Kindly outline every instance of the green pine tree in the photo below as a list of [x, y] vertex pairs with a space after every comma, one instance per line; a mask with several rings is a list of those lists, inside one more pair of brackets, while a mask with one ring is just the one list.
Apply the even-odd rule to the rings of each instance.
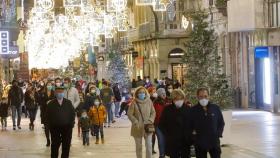
[[110, 62], [108, 68], [109, 77], [109, 81], [113, 84], [119, 83], [118, 84], [123, 88], [130, 88], [130, 80], [128, 74], [128, 70], [126, 66], [125, 62], [122, 57], [122, 55], [118, 52], [113, 51], [109, 53]]
[[197, 104], [196, 93], [197, 89], [203, 87], [209, 88], [210, 93], [211, 101], [221, 106], [221, 108], [229, 108], [232, 104], [232, 91], [228, 83], [228, 79], [226, 75], [223, 71], [223, 66], [221, 60], [221, 58], [218, 53], [217, 38], [214, 29], [212, 29], [207, 21], [208, 15], [203, 11], [197, 11], [190, 14], [190, 16], [193, 20], [194, 26], [189, 39], [185, 44], [186, 48], [186, 52], [183, 58], [183, 62], [187, 64], [188, 71], [185, 77], [186, 84], [185, 85], [185, 91], [190, 100], [193, 104]]

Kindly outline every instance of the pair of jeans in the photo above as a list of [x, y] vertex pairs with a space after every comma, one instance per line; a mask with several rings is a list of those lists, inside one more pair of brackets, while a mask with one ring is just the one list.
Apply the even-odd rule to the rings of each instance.
[[1, 123], [2, 127], [7, 127], [7, 117], [1, 117]]
[[159, 127], [156, 126], [155, 129], [156, 134], [158, 142], [159, 154], [159, 156], [165, 156], [165, 138], [162, 132], [159, 128]]
[[113, 121], [113, 117], [112, 104], [111, 102], [107, 103], [105, 105], [107, 113], [107, 123], [109, 124]]
[[[152, 158], [152, 133], [148, 133], [150, 134], [145, 134], [144, 138], [145, 140], [146, 156], [146, 158]], [[142, 158], [142, 141], [143, 137], [134, 137], [136, 146], [136, 154], [137, 158]]]
[[84, 146], [86, 144], [89, 145], [89, 131], [82, 131], [83, 143]]
[[62, 151], [61, 158], [69, 158], [70, 146], [71, 146], [72, 134], [73, 128], [70, 126], [59, 126], [55, 127], [51, 127], [50, 129], [51, 137], [51, 158], [58, 158], [60, 144], [62, 144]]
[[99, 139], [99, 133], [100, 133], [102, 140], [104, 137], [103, 124], [99, 125], [94, 125], [95, 135], [96, 133], [96, 139]]
[[[19, 126], [20, 126], [21, 120], [21, 116], [22, 110], [21, 106], [16, 106], [12, 105], [11, 107], [12, 111], [12, 120], [14, 128], [16, 125]], [[16, 122], [16, 117], [17, 119], [17, 125]]]
[[207, 158], [207, 152], [209, 152], [211, 158], [220, 158], [221, 156], [221, 150], [220, 146], [214, 147], [215, 148], [205, 149], [199, 146], [197, 146], [195, 147], [196, 157], [199, 158]]
[[34, 125], [34, 120], [35, 122], [37, 112], [37, 108], [33, 109], [28, 109], [29, 116], [30, 120], [30, 124], [33, 125]]
[[120, 102], [114, 102], [115, 106], [115, 112], [114, 110], [115, 116], [119, 116], [120, 104]]

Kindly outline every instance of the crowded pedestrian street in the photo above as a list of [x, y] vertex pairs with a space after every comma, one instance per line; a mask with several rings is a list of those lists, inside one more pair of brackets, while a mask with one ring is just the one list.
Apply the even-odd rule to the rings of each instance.
[[280, 158], [280, 0], [0, 0], [0, 158]]
[[[280, 130], [280, 116], [272, 114], [268, 112], [256, 111], [234, 111], [231, 130], [231, 143], [222, 148], [222, 158], [278, 158], [280, 154], [280, 140], [278, 139], [278, 134]], [[71, 158], [88, 158], [92, 157], [97, 158], [108, 158], [112, 157], [117, 158], [135, 158], [135, 148], [133, 139], [130, 135], [130, 124], [126, 116], [122, 116], [111, 128], [105, 128], [106, 139], [106, 143], [98, 145], [94, 144], [94, 138], [90, 137], [90, 146], [82, 146], [82, 142], [81, 138], [77, 136], [77, 128], [74, 129], [72, 145], [70, 155]], [[23, 120], [22, 130], [12, 131], [12, 126], [8, 126], [8, 131], [0, 131], [0, 158], [46, 158], [50, 156], [50, 148], [45, 147], [45, 139], [43, 130], [39, 120], [36, 121], [36, 126], [34, 131], [30, 132], [28, 128], [28, 123], [27, 119]], [[153, 157], [159, 157], [156, 153]]]

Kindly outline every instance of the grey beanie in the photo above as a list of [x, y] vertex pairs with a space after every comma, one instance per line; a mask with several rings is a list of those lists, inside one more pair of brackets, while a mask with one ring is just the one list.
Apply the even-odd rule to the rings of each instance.
[[166, 92], [164, 88], [159, 88], [157, 91], [158, 96], [161, 96], [166, 95]]

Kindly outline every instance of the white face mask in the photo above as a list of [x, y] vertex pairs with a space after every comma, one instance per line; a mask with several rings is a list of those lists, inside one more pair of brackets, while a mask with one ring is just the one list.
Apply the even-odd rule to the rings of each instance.
[[87, 115], [88, 114], [84, 113], [82, 115], [83, 118], [87, 117]]
[[157, 93], [153, 93], [152, 97], [153, 96], [155, 98], [159, 97], [158, 96], [158, 94]]
[[179, 100], [174, 103], [177, 108], [181, 108], [183, 106], [184, 100]]
[[62, 83], [58, 82], [56, 83], [55, 83], [57, 87], [60, 87], [62, 85], [60, 84]]
[[169, 91], [167, 92], [172, 93], [173, 89], [172, 90], [171, 88], [167, 90]]
[[209, 101], [208, 99], [203, 99], [199, 100], [200, 105], [202, 105], [204, 107], [208, 105]]
[[94, 105], [99, 106], [100, 104], [100, 102], [99, 101], [95, 101], [94, 104]]

